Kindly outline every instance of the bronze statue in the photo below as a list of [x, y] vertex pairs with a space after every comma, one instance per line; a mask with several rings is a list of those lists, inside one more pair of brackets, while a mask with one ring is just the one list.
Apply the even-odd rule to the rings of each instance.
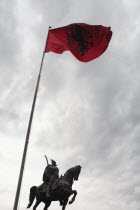
[[[45, 193], [46, 191], [46, 198], [49, 198], [50, 196], [50, 188], [53, 182], [57, 180], [59, 177], [59, 168], [58, 170], [57, 165], [55, 161], [51, 159], [52, 164], [48, 164], [44, 171], [43, 176], [43, 183], [44, 181], [42, 188], [44, 189], [42, 189]], [[46, 159], [47, 159], [47, 158], [45, 155]]]
[[[46, 203], [45, 204], [44, 210], [47, 210], [49, 206], [50, 206], [52, 201], [59, 201], [61, 206], [62, 206], [62, 210], [65, 210], [65, 208], [68, 202], [69, 197], [73, 194], [74, 194], [72, 198], [69, 202], [69, 204], [72, 204], [74, 201], [77, 194], [77, 191], [72, 189], [73, 182], [76, 180], [77, 181], [81, 170], [81, 166], [79, 165], [72, 168], [68, 169], [64, 175], [60, 177], [58, 175], [58, 170], [56, 174], [52, 176], [53, 178], [49, 179], [50, 180], [52, 180], [50, 185], [49, 186], [49, 191], [48, 189], [44, 187], [43, 191], [42, 189], [42, 185], [38, 186], [40, 187], [35, 186], [31, 187], [30, 191], [29, 202], [27, 208], [30, 208], [33, 203], [33, 202], [36, 197], [36, 202], [34, 206], [33, 205], [33, 210], [36, 210], [37, 206], [42, 202]], [[47, 177], [49, 177], [45, 175], [46, 171], [48, 176], [48, 170], [47, 171], [49, 165], [48, 165], [45, 170], [43, 176], [43, 181], [44, 181], [43, 185], [47, 186], [48, 181]], [[53, 162], [52, 160], [52, 165], [50, 166], [55, 166], [57, 169], [56, 165], [56, 163], [55, 161]], [[57, 177], [56, 180], [54, 177], [58, 176]], [[51, 176], [51, 175], [49, 176], [50, 178]]]

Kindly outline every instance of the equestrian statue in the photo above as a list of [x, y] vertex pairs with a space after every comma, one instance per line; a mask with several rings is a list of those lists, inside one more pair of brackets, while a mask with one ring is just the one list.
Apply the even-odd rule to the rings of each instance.
[[47, 165], [44, 171], [43, 176], [43, 183], [39, 186], [32, 186], [30, 190], [29, 201], [27, 208], [30, 208], [32, 205], [36, 197], [36, 201], [34, 207], [33, 205], [33, 210], [36, 210], [37, 206], [42, 202], [46, 204], [45, 205], [44, 210], [47, 210], [49, 206], [50, 206], [52, 201], [59, 201], [61, 206], [62, 206], [62, 210], [65, 210], [68, 200], [71, 195], [73, 195], [72, 199], [69, 202], [69, 204], [72, 204], [76, 198], [77, 192], [76, 190], [72, 190], [72, 186], [74, 182], [78, 180], [81, 169], [81, 166], [79, 165], [68, 169], [64, 175], [59, 177], [59, 170], [55, 161], [53, 160], [51, 160], [51, 164], [48, 164], [48, 160], [46, 156], [45, 156], [47, 161]]

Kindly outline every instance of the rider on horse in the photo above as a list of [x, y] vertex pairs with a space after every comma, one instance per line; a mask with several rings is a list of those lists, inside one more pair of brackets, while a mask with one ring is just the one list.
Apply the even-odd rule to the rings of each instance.
[[59, 177], [59, 168], [58, 170], [57, 165], [55, 161], [51, 159], [52, 164], [48, 164], [44, 171], [43, 176], [43, 183], [44, 181], [43, 187], [43, 191], [47, 192], [46, 193], [46, 198], [50, 198], [50, 190], [52, 183], [58, 179]]
[[[42, 191], [42, 187], [40, 186], [32, 186], [30, 190], [29, 203], [27, 207], [28, 208], [30, 208], [32, 205], [35, 199], [36, 199], [35, 206], [34, 204], [33, 210], [36, 210], [37, 206], [42, 202], [46, 204], [45, 205], [44, 210], [47, 210], [49, 206], [50, 206], [52, 201], [59, 201], [61, 206], [62, 206], [62, 210], [65, 210], [66, 206], [69, 200], [69, 204], [72, 204], [74, 201], [76, 197], [77, 193], [77, 191], [72, 189], [73, 182], [78, 180], [81, 169], [81, 167], [82, 166], [78, 165], [67, 170], [65, 174], [51, 185], [51, 190], [47, 190], [52, 192], [48, 193], [50, 192], [47, 193], [52, 195], [48, 198], [50, 199], [46, 199], [46, 190]], [[45, 176], [50, 177], [52, 176], [48, 176], [48, 170], [52, 169], [52, 167], [53, 165], [56, 170], [56, 163], [52, 162], [52, 165], [48, 165], [45, 170], [44, 173], [43, 180], [46, 181]], [[70, 201], [69, 198], [72, 194], [73, 196]], [[58, 175], [58, 168], [57, 170], [57, 177]], [[47, 185], [45, 184], [43, 183], [43, 185]], [[45, 182], [48, 183], [48, 182], [49, 181]], [[54, 174], [56, 175], [55, 172]], [[53, 177], [55, 177], [54, 175]]]

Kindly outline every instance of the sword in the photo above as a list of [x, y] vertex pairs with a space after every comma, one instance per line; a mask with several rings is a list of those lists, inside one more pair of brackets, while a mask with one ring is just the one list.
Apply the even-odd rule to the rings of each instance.
[[47, 163], [47, 166], [49, 164], [48, 161], [48, 159], [46, 155], [44, 155], [46, 159]]

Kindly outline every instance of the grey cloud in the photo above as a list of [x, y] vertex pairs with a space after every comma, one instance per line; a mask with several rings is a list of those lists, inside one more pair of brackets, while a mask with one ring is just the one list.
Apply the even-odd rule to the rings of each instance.
[[[140, 169], [139, 164], [139, 137], [139, 124], [140, 120], [139, 109], [139, 61], [138, 56], [140, 51], [138, 46], [139, 36], [139, 28], [138, 24], [139, 12], [139, 3], [135, 1], [132, 2], [124, 1], [118, 4], [118, 1], [107, 1], [106, 4], [103, 0], [95, 1], [52, 1], [27, 1], [17, 6], [16, 2], [8, 3], [7, 7], [3, 0], [0, 4], [1, 16], [1, 44], [3, 49], [4, 42], [8, 43], [4, 53], [0, 53], [2, 66], [5, 66], [6, 72], [1, 71], [1, 93], [0, 104], [1, 126], [0, 133], [3, 138], [3, 146], [8, 140], [9, 146], [8, 160], [11, 160], [11, 166], [8, 165], [12, 172], [10, 183], [15, 183], [14, 185], [9, 184], [9, 193], [6, 195], [14, 197], [17, 172], [20, 160], [21, 150], [24, 139], [30, 112], [30, 108], [35, 86], [37, 73], [40, 62], [40, 51], [45, 42], [47, 29], [49, 25], [57, 27], [74, 22], [86, 22], [90, 24], [100, 24], [112, 27], [113, 32], [113, 36], [108, 49], [101, 57], [91, 62], [85, 64], [78, 61], [68, 52], [61, 55], [50, 53], [45, 55], [45, 58], [40, 86], [32, 128], [27, 164], [28, 168], [24, 178], [24, 189], [21, 195], [22, 200], [21, 205], [21, 209], [25, 208], [28, 197], [28, 192], [30, 185], [41, 184], [40, 174], [42, 173], [42, 157], [45, 153], [50, 157], [56, 159], [59, 165], [61, 173], [64, 173], [68, 168], [77, 164], [82, 164], [82, 171], [76, 186], [79, 194], [75, 203], [75, 209], [101, 209], [118, 210], [131, 209], [139, 210], [139, 204], [140, 185], [139, 174]], [[25, 12], [27, 16], [32, 18], [24, 22], [18, 20]], [[23, 46], [19, 41], [23, 38], [22, 33], [16, 33], [20, 27], [24, 32]], [[2, 203], [3, 209], [10, 209], [6, 202]], [[22, 13], [16, 13], [16, 8], [21, 9]], [[31, 45], [28, 52], [26, 41]], [[4, 156], [2, 158], [4, 163], [7, 163]], [[10, 198], [9, 198], [10, 206], [13, 204]], [[2, 177], [7, 170], [5, 167]], [[27, 10], [23, 11], [26, 4]], [[12, 124], [6, 124], [8, 120]], [[13, 134], [14, 127], [16, 130]], [[14, 152], [10, 150], [14, 148]], [[16, 153], [16, 157], [12, 154]], [[8, 139], [11, 138], [11, 143]]]
[[0, 33], [1, 34], [0, 41], [1, 45], [0, 56], [1, 60], [0, 58], [1, 66], [3, 63], [3, 68], [7, 63], [7, 65], [11, 62], [15, 62], [16, 60], [17, 53], [19, 52], [19, 45], [17, 33], [17, 24], [16, 11], [17, 5], [15, 1], [3, 1], [5, 0], [1, 1], [0, 6], [1, 13], [0, 14], [0, 28], [1, 26]]

